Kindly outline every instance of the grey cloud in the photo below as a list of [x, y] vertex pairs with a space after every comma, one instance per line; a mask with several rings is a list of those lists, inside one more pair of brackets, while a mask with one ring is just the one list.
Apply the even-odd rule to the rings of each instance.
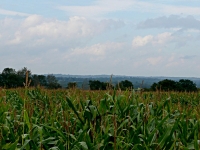
[[137, 27], [138, 29], [153, 28], [175, 28], [192, 29], [200, 29], [200, 21], [194, 18], [193, 16], [181, 17], [177, 15], [170, 15], [169, 17], [163, 16], [164, 17], [160, 17], [153, 19], [147, 19], [146, 21], [139, 23]]
[[194, 55], [186, 55], [181, 57], [179, 58], [181, 59], [192, 59], [198, 56]]

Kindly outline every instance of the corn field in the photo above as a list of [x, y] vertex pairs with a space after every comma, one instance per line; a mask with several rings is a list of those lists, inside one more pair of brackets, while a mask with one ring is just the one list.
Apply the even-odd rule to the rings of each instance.
[[0, 89], [0, 150], [8, 149], [9, 150], [23, 149], [30, 150], [113, 150], [159, 150], [164, 149], [168, 150], [173, 149], [199, 149], [200, 139], [200, 128], [199, 124], [200, 116], [200, 93], [155, 92], [148, 92], [120, 91], [111, 90], [103, 91], [85, 91], [76, 89], [62, 90], [47, 90], [40, 88], [33, 89], [29, 88], [21, 89]]

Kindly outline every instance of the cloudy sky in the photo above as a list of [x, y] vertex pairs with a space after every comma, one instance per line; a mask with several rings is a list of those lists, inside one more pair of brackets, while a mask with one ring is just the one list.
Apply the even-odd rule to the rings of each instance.
[[57, 1], [49, 0], [45, 0], [41, 1], [37, 0], [32, 1], [20, 0], [6, 0], [0, 2], [0, 73], [5, 67], [10, 67], [17, 70], [27, 66], [32, 72], [37, 74], [52, 73], [90, 75], [106, 74], [140, 76], [169, 76], [192, 77], [200, 77], [200, 5], [199, 0], [151, 0], [81, 0], [61, 0]]

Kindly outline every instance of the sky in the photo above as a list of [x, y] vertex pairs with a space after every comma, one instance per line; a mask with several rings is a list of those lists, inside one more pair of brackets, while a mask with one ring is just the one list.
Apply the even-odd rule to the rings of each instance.
[[37, 0], [32, 1], [22, 0], [2, 0], [0, 3], [0, 73], [5, 67], [14, 68], [16, 71], [24, 67], [26, 67], [31, 70], [33, 74], [60, 74], [83, 75], [95, 75], [108, 74], [134, 76], [160, 76], [183, 77], [200, 77], [200, 4], [199, 0], [125, 0], [67, 0], [61, 0], [57, 1], [49, 0], [45, 0], [41, 1]]

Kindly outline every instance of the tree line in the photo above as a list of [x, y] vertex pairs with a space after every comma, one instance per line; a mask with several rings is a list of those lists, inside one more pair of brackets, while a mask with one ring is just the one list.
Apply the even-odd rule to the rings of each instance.
[[132, 83], [133, 82], [131, 82], [127, 80], [122, 81], [117, 84], [114, 86], [110, 83], [102, 82], [101, 82], [97, 80], [93, 80], [95, 81], [90, 80], [89, 82], [90, 90], [103, 90], [110, 89], [114, 89], [114, 88], [118, 90], [120, 89], [121, 90], [129, 90], [134, 89], [134, 87]]
[[[17, 71], [15, 69], [11, 68], [5, 68], [0, 75], [0, 87], [8, 88], [12, 88], [23, 87], [26, 79], [26, 74], [28, 71], [28, 77], [31, 82], [30, 81], [30, 86], [37, 87], [37, 86], [41, 86], [50, 89], [55, 89], [62, 88], [55, 76], [52, 74], [46, 75], [48, 76], [42, 75], [32, 74], [31, 70], [30, 70], [25, 67]], [[183, 91], [189, 92], [196, 91], [198, 90], [195, 83], [193, 81], [186, 79], [182, 79], [178, 81], [168, 80], [170, 79], [166, 79], [164, 80], [157, 82], [159, 83], [154, 83], [152, 84], [150, 89], [144, 89], [147, 91], [154, 91], [158, 90], [163, 91], [174, 91], [185, 92]], [[89, 84], [90, 90], [103, 90], [110, 89], [125, 90], [129, 90], [134, 89], [134, 85], [129, 81], [128, 80], [120, 81], [118, 84], [114, 85], [111, 83], [102, 82], [98, 80], [89, 80]], [[67, 88], [77, 88], [77, 86], [76, 82], [69, 82]]]
[[[193, 81], [186, 79], [182, 79], [178, 81], [175, 81], [166, 79], [161, 81], [160, 81], [157, 83], [153, 83], [150, 88], [151, 89], [144, 88], [146, 89], [139, 88], [139, 90], [148, 91], [158, 91], [156, 90], [163, 91], [169, 91], [186, 92], [194, 92], [198, 90], [195, 83]], [[126, 80], [120, 82], [114, 86], [112, 84], [104, 82], [102, 82], [98, 80], [90, 80], [89, 82], [90, 90], [105, 90], [109, 88], [120, 90], [129, 90], [134, 89], [134, 85], [130, 81]], [[76, 87], [76, 83], [73, 83], [73, 87]], [[68, 87], [70, 87], [69, 84], [72, 84], [68, 82]]]
[[152, 90], [154, 91], [158, 90], [163, 91], [173, 91], [184, 92], [187, 91], [185, 92], [190, 92], [197, 91], [198, 90], [195, 83], [193, 81], [186, 79], [180, 79], [179, 81], [175, 81], [167, 79], [160, 81], [157, 83], [153, 83], [151, 87]]
[[28, 86], [35, 86], [33, 87], [42, 86], [49, 89], [56, 89], [61, 88], [61, 86], [58, 82], [55, 76], [51, 74], [47, 75], [48, 76], [43, 75], [39, 75], [35, 74], [32, 75], [31, 70], [30, 70], [25, 67], [17, 71], [15, 69], [11, 68], [4, 68], [1, 74], [0, 75], [0, 87], [8, 88], [12, 88], [23, 87], [26, 79], [26, 74], [28, 71], [28, 76], [30, 83], [29, 83], [30, 85]]

